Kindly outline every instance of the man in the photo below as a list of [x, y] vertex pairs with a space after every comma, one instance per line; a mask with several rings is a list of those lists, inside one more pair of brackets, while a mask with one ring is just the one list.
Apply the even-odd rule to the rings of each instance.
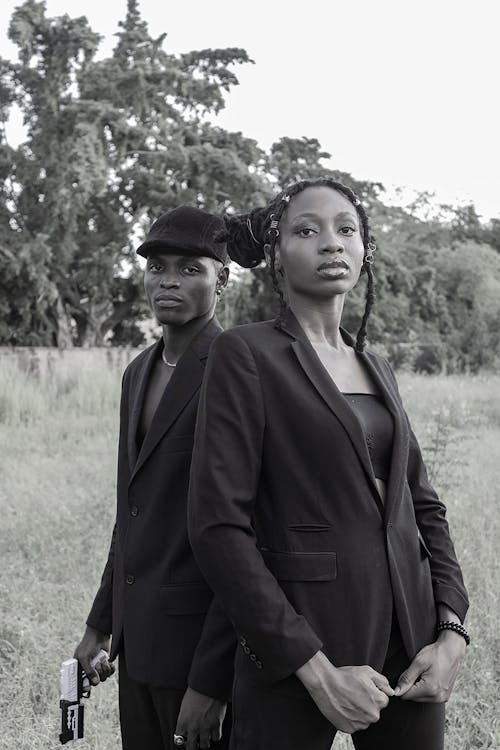
[[[88, 619], [85, 634], [75, 653], [94, 686], [114, 672], [111, 661], [119, 655], [119, 696], [122, 739], [124, 750], [161, 750], [185, 744], [188, 750], [218, 741], [231, 687], [235, 637], [197, 567], [189, 545], [186, 524], [187, 491], [199, 391], [210, 345], [221, 329], [214, 316], [217, 297], [227, 284], [228, 272], [222, 222], [217, 216], [184, 204], [160, 216], [137, 252], [148, 260], [143, 280], [147, 301], [163, 331], [163, 338], [138, 355], [124, 372], [121, 402], [117, 489], [117, 514], [107, 563]], [[111, 656], [93, 667], [89, 664], [101, 649], [108, 651], [112, 632]], [[228, 747], [226, 727], [218, 747]]]

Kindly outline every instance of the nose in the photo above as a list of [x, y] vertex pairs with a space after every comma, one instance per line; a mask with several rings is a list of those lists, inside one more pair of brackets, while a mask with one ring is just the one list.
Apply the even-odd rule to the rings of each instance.
[[319, 247], [319, 251], [321, 254], [330, 253], [343, 252], [345, 248], [342, 240], [340, 236], [332, 229], [324, 232]]
[[165, 289], [172, 288], [179, 288], [180, 284], [177, 277], [171, 276], [163, 276], [160, 280], [160, 287]]

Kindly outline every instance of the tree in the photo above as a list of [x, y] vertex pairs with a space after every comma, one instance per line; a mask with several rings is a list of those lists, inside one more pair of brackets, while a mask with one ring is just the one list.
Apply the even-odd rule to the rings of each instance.
[[[0, 89], [7, 101], [0, 115], [6, 120], [10, 103], [17, 102], [23, 111], [28, 138], [18, 149], [10, 149], [3, 137], [0, 146], [0, 218], [3, 230], [1, 252], [7, 267], [5, 285], [15, 276], [20, 292], [13, 297], [5, 286], [7, 306], [2, 340], [17, 343], [97, 345], [107, 338], [123, 336], [125, 320], [144, 315], [138, 266], [133, 247], [154, 216], [182, 201], [220, 210], [255, 199], [262, 187], [262, 153], [254, 141], [210, 125], [206, 117], [224, 107], [223, 93], [238, 83], [231, 66], [250, 61], [244, 49], [206, 50], [175, 56], [163, 50], [165, 35], [153, 40], [141, 18], [136, 0], [128, 0], [126, 20], [121, 24], [112, 56], [100, 62], [95, 57], [100, 37], [91, 30], [85, 18], [46, 18], [45, 3], [28, 0], [13, 13], [8, 35], [19, 47], [19, 63], [1, 62]], [[13, 170], [5, 174], [9, 161]]]
[[[332, 167], [334, 160], [315, 138], [280, 138], [267, 153], [240, 132], [231, 133], [213, 124], [227, 93], [238, 83], [233, 67], [252, 62], [245, 51], [237, 48], [168, 53], [165, 36], [151, 37], [134, 0], [128, 0], [126, 18], [119, 24], [116, 47], [103, 61], [96, 58], [100, 37], [92, 31], [85, 18], [47, 18], [44, 1], [26, 0], [13, 14], [8, 33], [19, 49], [18, 62], [0, 61], [0, 334], [0, 343], [57, 346], [141, 343], [140, 321], [148, 314], [143, 299], [141, 273], [135, 250], [156, 215], [184, 201], [217, 212], [239, 211], [262, 204], [291, 181], [328, 176], [351, 187], [366, 206], [378, 247], [375, 267], [378, 301], [369, 324], [370, 344], [404, 343], [413, 348], [438, 345], [455, 367], [473, 369], [490, 364], [499, 341], [498, 304], [500, 221], [481, 222], [474, 207], [437, 206], [432, 196], [423, 192], [406, 209], [388, 205], [381, 183], [360, 180]], [[221, 313], [226, 325], [273, 317], [278, 305], [264, 264], [254, 270], [234, 272]], [[27, 132], [26, 142], [13, 149], [6, 141], [4, 125], [14, 104], [22, 109]], [[364, 307], [364, 284], [361, 280], [346, 304], [343, 323], [355, 333]], [[480, 260], [462, 275], [460, 264], [469, 256]]]
[[71, 152], [74, 147], [72, 135], [84, 111], [71, 92], [77, 73], [85, 70], [97, 47], [99, 37], [91, 31], [83, 18], [73, 20], [66, 16], [51, 21], [45, 18], [43, 3], [29, 0], [13, 13], [8, 35], [19, 46], [19, 62], [15, 64], [2, 63], [2, 88], [7, 91], [10, 102], [17, 102], [23, 112], [29, 140], [14, 151], [2, 140], [2, 161], [9, 159], [12, 171], [2, 180], [2, 201], [7, 210], [3, 213], [2, 255], [7, 261], [6, 281], [14, 273], [19, 290], [10, 307], [7, 318], [11, 331], [10, 341], [19, 342], [24, 340], [65, 345], [71, 343], [63, 293], [55, 272], [64, 277], [66, 268], [76, 249], [75, 236], [79, 210], [85, 202], [85, 196], [99, 189], [103, 175], [96, 158], [82, 186], [78, 184], [78, 173], [85, 174], [85, 160], [93, 154], [84, 153], [76, 163]]

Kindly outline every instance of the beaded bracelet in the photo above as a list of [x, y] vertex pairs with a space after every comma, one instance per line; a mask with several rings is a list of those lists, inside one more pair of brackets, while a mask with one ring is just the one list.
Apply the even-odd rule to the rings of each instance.
[[467, 645], [471, 644], [470, 643], [470, 637], [467, 631], [464, 626], [458, 623], [451, 621], [440, 621], [437, 625], [437, 631], [438, 633], [445, 630], [451, 630], [455, 632], [463, 637]]

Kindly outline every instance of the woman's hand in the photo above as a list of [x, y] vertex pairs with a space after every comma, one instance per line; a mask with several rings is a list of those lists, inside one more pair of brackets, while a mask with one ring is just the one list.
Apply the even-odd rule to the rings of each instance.
[[337, 729], [349, 734], [366, 728], [380, 718], [380, 711], [387, 706], [389, 699], [394, 693], [386, 678], [368, 666], [334, 667], [322, 652], [317, 652], [309, 661], [297, 670], [296, 674], [308, 691], [321, 712]]
[[415, 657], [408, 668], [401, 675], [395, 689], [395, 695], [405, 700], [442, 703], [448, 700], [452, 691], [459, 667], [464, 655], [466, 646], [465, 640], [458, 634], [453, 631], [447, 630], [441, 632], [435, 643], [425, 646]]
[[184, 695], [179, 713], [175, 734], [181, 735], [186, 739], [185, 750], [193, 750], [209, 748], [211, 743], [220, 740], [222, 735], [222, 725], [226, 712], [227, 704], [216, 699], [202, 694], [188, 687]]

